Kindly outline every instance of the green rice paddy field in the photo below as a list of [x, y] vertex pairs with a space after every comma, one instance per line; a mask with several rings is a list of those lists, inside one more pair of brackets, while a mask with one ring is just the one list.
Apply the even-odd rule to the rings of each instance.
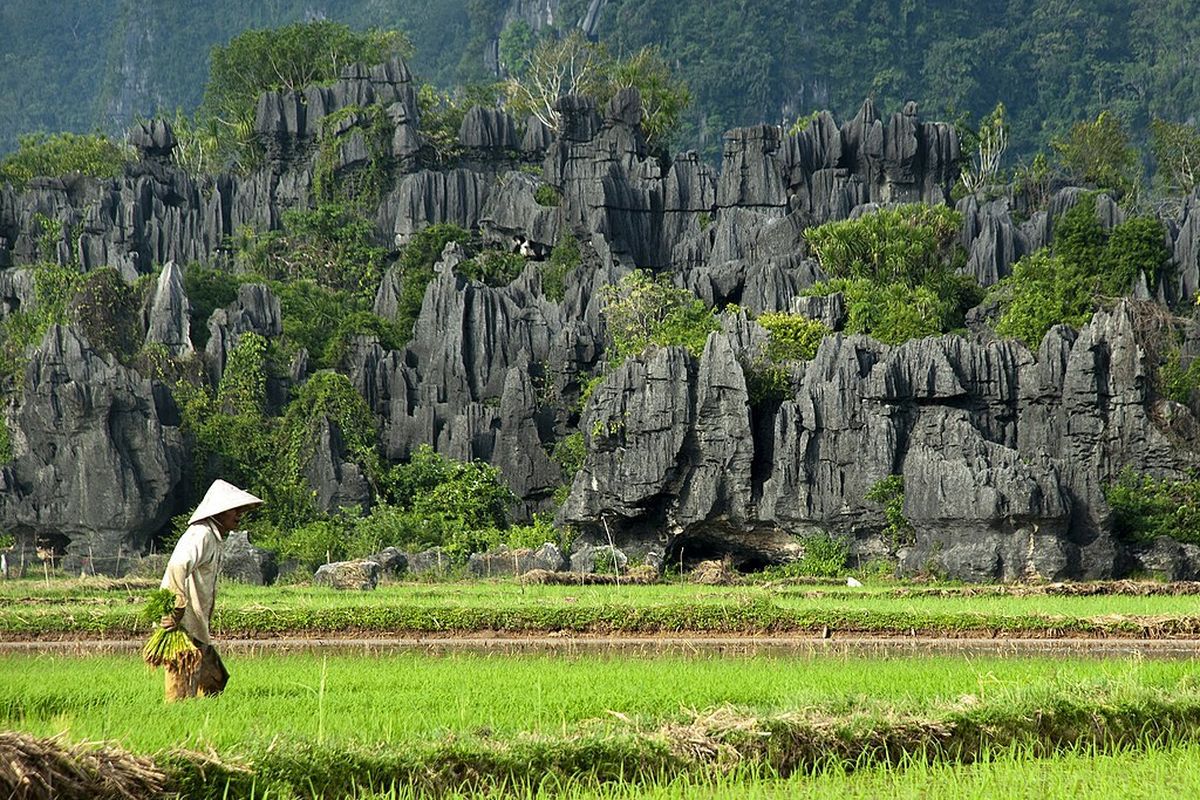
[[[233, 679], [223, 696], [163, 705], [162, 674], [145, 667], [135, 653], [25, 653], [0, 646], [0, 729], [87, 750], [103, 742], [149, 759], [166, 775], [165, 790], [189, 797], [356, 797], [365, 800], [474, 796], [598, 798], [821, 797], [1194, 797], [1200, 789], [1200, 662], [1192, 658], [874, 654], [800, 649], [741, 653], [577, 650], [428, 652], [389, 646], [286, 652], [264, 642], [224, 652]], [[971, 587], [746, 585], [550, 586], [497, 583], [394, 584], [364, 594], [310, 588], [221, 586], [217, 636], [429, 634], [731, 634], [752, 641], [764, 632], [810, 638], [819, 630], [953, 636], [975, 633], [1042, 637], [1192, 637], [1200, 627], [1200, 596], [1147, 586], [1088, 596]], [[0, 581], [0, 643], [47, 638], [141, 639], [148, 628], [137, 618], [147, 587], [117, 582]]]
[[[585, 633], [813, 633], [829, 628], [836, 632], [1063, 636], [1200, 637], [1200, 594], [1014, 594], [1002, 589], [902, 587], [888, 584], [870, 587], [759, 585], [708, 587], [685, 584], [578, 586], [521, 585], [510, 581], [436, 584], [403, 583], [383, 586], [372, 592], [342, 592], [305, 586], [265, 587], [223, 585], [213, 628], [222, 636], [271, 636], [286, 633], [457, 633], [487, 631], [530, 633], [561, 631]], [[52, 635], [90, 637], [135, 636], [146, 630], [138, 615], [147, 590], [91, 581], [49, 582], [25, 580], [0, 582], [0, 639]]]

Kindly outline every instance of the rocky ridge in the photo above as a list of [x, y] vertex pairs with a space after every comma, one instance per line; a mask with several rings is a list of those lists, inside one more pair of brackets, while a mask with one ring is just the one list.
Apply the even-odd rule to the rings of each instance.
[[[1131, 301], [1098, 315], [1082, 330], [1054, 329], [1034, 354], [1018, 343], [948, 336], [889, 347], [864, 337], [830, 336], [794, 380], [794, 395], [773, 407], [751, 407], [742, 365], [765, 334], [743, 315], [711, 336], [700, 359], [674, 348], [647, 352], [606, 375], [579, 418], [572, 410], [585, 380], [600, 369], [605, 335], [597, 290], [637, 266], [665, 270], [712, 305], [736, 303], [748, 311], [801, 311], [839, 327], [837, 299], [797, 298], [797, 291], [823, 277], [802, 239], [805, 228], [896, 202], [946, 203], [958, 172], [959, 144], [952, 126], [922, 121], [914, 103], [885, 118], [870, 102], [842, 125], [824, 112], [795, 134], [762, 125], [727, 132], [719, 171], [687, 152], [667, 162], [648, 151], [639, 127], [641, 99], [630, 89], [602, 108], [583, 98], [563, 97], [559, 134], [493, 109], [475, 109], [464, 118], [454, 160], [433, 151], [423, 132], [410, 72], [400, 61], [372, 67], [352, 66], [333, 86], [262, 96], [255, 124], [265, 163], [252, 174], [191, 177], [170, 163], [174, 135], [164, 122], [146, 123], [130, 136], [143, 158], [120, 179], [41, 178], [22, 193], [0, 187], [0, 316], [36, 303], [29, 265], [38, 255], [38, 214], [64, 222], [57, 258], [87, 271], [112, 266], [128, 281], [162, 268], [144, 316], [145, 339], [179, 355], [194, 349], [180, 264], [224, 264], [226, 242], [240, 227], [277, 228], [285, 210], [311, 202], [319, 159], [333, 153], [332, 174], [351, 175], [373, 157], [366, 127], [378, 106], [389, 129], [385, 153], [393, 168], [374, 217], [379, 241], [398, 247], [424, 226], [446, 221], [478, 230], [484, 240], [542, 255], [569, 232], [583, 244], [584, 263], [567, 275], [561, 300], [546, 297], [536, 259], [509, 286], [493, 287], [465, 279], [453, 269], [465, 256], [452, 245], [443, 253], [407, 348], [396, 352], [365, 336], [346, 355], [347, 373], [379, 421], [385, 458], [402, 461], [422, 443], [458, 459], [482, 458], [499, 466], [527, 512], [547, 509], [563, 476], [547, 452], [572, 430], [583, 431], [588, 453], [560, 515], [597, 545], [608, 539], [645, 558], [733, 554], [745, 564], [795, 557], [814, 531], [847, 536], [860, 559], [889, 556], [910, 572], [931, 567], [967, 579], [1113, 575], [1137, 567], [1140, 552], [1112, 539], [1102, 488], [1123, 467], [1175, 476], [1195, 462], [1195, 453], [1161, 427], [1163, 415], [1189, 415], [1153, 395]], [[101, 353], [74, 327], [54, 327], [31, 355], [22, 384], [8, 394], [3, 416], [13, 434], [13, 458], [0, 469], [0, 527], [114, 571], [182, 510], [188, 448], [169, 388]], [[959, 200], [969, 272], [987, 287], [1009, 273], [1015, 260], [1048, 242], [1054, 217], [1079, 199], [1079, 190], [1063, 189], [1046, 210], [1018, 223], [1009, 201]], [[243, 285], [236, 301], [210, 317], [203, 364], [215, 383], [237, 338], [251, 331], [269, 338], [280, 334], [279, 302], [266, 286]], [[306, 473], [324, 508], [369, 501], [370, 488], [348, 459], [337, 427], [325, 425]], [[1200, 280], [1195, 199], [1167, 226], [1178, 268], [1168, 281], [1138, 290], [1146, 299], [1175, 303], [1194, 300]], [[915, 528], [911, 541], [885, 541], [879, 508], [862, 499], [870, 485], [893, 473], [906, 476], [905, 513]], [[393, 271], [378, 289], [376, 311], [394, 318], [400, 286]], [[1101, 197], [1097, 212], [1110, 227], [1121, 219], [1120, 208]], [[302, 361], [276, 390], [282, 395], [307, 377]], [[553, 189], [558, 205], [538, 203], [542, 187]]]

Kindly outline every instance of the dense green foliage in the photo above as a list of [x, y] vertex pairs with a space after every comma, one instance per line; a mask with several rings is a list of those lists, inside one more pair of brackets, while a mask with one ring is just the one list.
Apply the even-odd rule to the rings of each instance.
[[1115, 114], [1104, 111], [1093, 121], [1076, 122], [1063, 138], [1052, 141], [1051, 145], [1058, 155], [1067, 177], [1072, 183], [1105, 191], [1120, 199], [1137, 192], [1140, 183], [1142, 167], [1138, 152], [1132, 145], [1124, 126]]
[[1156, 389], [1162, 396], [1185, 405], [1189, 404], [1194, 400], [1200, 400], [1200, 357], [1192, 358], [1185, 369], [1180, 350], [1175, 348], [1168, 351], [1158, 368], [1155, 378]]
[[1200, 181], [1200, 131], [1195, 126], [1185, 123], [1174, 123], [1155, 118], [1151, 123], [1151, 151], [1157, 165], [1156, 177], [1161, 188], [1169, 193], [1183, 196], [1190, 195]]
[[804, 237], [829, 278], [862, 279], [881, 285], [900, 283], [910, 286], [922, 285], [939, 276], [951, 262], [962, 257], [958, 240], [962, 216], [948, 207], [919, 204], [908, 204], [864, 214], [856, 219], [828, 223], [805, 230]]
[[12, 435], [9, 429], [5, 415], [3, 406], [0, 406], [0, 465], [4, 465], [12, 460], [14, 456], [12, 441]]
[[198, 119], [215, 121], [222, 151], [238, 166], [252, 166], [254, 148], [253, 127], [258, 98], [264, 91], [296, 91], [308, 85], [331, 82], [337, 78], [344, 67], [358, 62], [372, 64], [384, 62], [394, 55], [410, 53], [410, 45], [399, 32], [373, 29], [360, 33], [341, 23], [319, 19], [270, 29], [252, 29], [241, 32], [225, 44], [213, 47], [209, 60], [209, 76], [204, 88], [204, 100], [198, 111]]
[[204, 348], [210, 336], [207, 323], [213, 312], [230, 304], [237, 298], [239, 282], [239, 278], [223, 270], [209, 268], [197, 263], [188, 264], [184, 272], [184, 286], [189, 302], [189, 323], [191, 339], [196, 347]]
[[132, 148], [113, 141], [103, 134], [87, 134], [59, 133], [50, 135], [35, 133], [20, 136], [17, 150], [0, 160], [0, 185], [7, 181], [19, 190], [24, 188], [30, 179], [39, 176], [57, 177], [75, 173], [97, 178], [114, 178], [122, 174], [125, 166], [135, 158]]
[[[376, 209], [392, 174], [391, 141], [395, 126], [381, 105], [374, 104], [366, 106], [350, 105], [321, 119], [317, 154], [313, 164], [313, 195], [319, 205], [323, 203], [343, 203], [362, 213], [372, 214]], [[360, 139], [367, 149], [368, 161], [348, 174], [337, 174], [335, 170], [344, 146], [356, 139]]]
[[1159, 537], [1166, 537], [1192, 544], [1200, 544], [1200, 477], [1187, 480], [1156, 479], [1148, 475], [1140, 475], [1130, 470], [1124, 470], [1116, 481], [1106, 488], [1105, 495], [1113, 513], [1114, 528], [1118, 534], [1135, 541], [1150, 541]]
[[543, 264], [541, 270], [541, 283], [543, 294], [552, 301], [561, 302], [565, 296], [565, 284], [567, 276], [583, 262], [579, 243], [573, 234], [568, 232], [561, 235], [551, 252], [550, 256]]
[[236, 243], [239, 262], [245, 271], [282, 281], [312, 280], [326, 287], [345, 290], [373, 298], [388, 259], [388, 250], [376, 244], [375, 227], [372, 222], [339, 203], [324, 203], [313, 209], [295, 209], [284, 212], [281, 229], [258, 233], [243, 228]]
[[805, 293], [819, 296], [842, 291], [848, 311], [847, 332], [864, 333], [890, 344], [943, 333], [962, 327], [964, 312], [979, 301], [981, 294], [974, 280], [956, 272], [966, 259], [958, 240], [960, 214], [946, 207], [910, 204], [868, 213], [856, 219], [829, 223], [805, 230], [805, 237], [829, 279], [811, 286]]
[[499, 287], [506, 286], [520, 275], [525, 265], [525, 258], [519, 254], [495, 249], [484, 249], [473, 257], [458, 264], [454, 269], [460, 274], [469, 279], [485, 283], [490, 286]]
[[751, 406], [756, 408], [766, 404], [779, 402], [792, 395], [791, 377], [789, 362], [805, 361], [813, 359], [824, 336], [832, 331], [820, 321], [811, 320], [801, 315], [779, 312], [762, 314], [757, 319], [758, 324], [768, 331], [770, 337], [762, 355], [754, 360], [746, 359], [741, 364]]
[[780, 312], [760, 314], [756, 321], [771, 334], [765, 355], [775, 361], [812, 360], [824, 336], [830, 333], [829, 328], [819, 321], [809, 319], [801, 315]]
[[453, 224], [444, 223], [430, 226], [415, 233], [402, 251], [398, 265], [401, 282], [400, 300], [396, 320], [402, 342], [408, 341], [421, 308], [426, 288], [434, 276], [434, 268], [447, 244], [453, 242], [464, 245], [470, 241], [470, 232]]
[[[886, 114], [910, 98], [920, 101], [926, 116], [981, 118], [1003, 100], [1008, 109], [1014, 155], [1027, 157], [1067, 133], [1074, 122], [1094, 119], [1106, 108], [1122, 117], [1140, 142], [1152, 118], [1182, 123], [1200, 91], [1186, 64], [1199, 24], [1181, 0], [1123, 0], [1086, 4], [1036, 0], [1006, 0], [983, 13], [949, 2], [883, 4], [826, 0], [718, 0], [700, 5], [653, 0], [609, 0], [599, 14], [598, 35], [613, 53], [625, 55], [653, 45], [695, 93], [695, 102], [682, 115], [679, 142], [718, 155], [721, 133], [736, 125], [788, 121], [825, 107], [847, 120], [869, 95]], [[200, 104], [212, 46], [225, 46], [244, 29], [282, 26], [312, 17], [312, 4], [291, 0], [256, 5], [219, 0], [202, 5], [172, 4], [149, 16], [128, 0], [99, 7], [69, 0], [49, 14], [29, 0], [13, 0], [5, 5], [0, 41], [6, 69], [0, 70], [0, 106], [9, 110], [0, 126], [0, 150], [12, 148], [18, 133], [41, 130], [122, 131], [134, 116], [194, 109]], [[385, 4], [348, 0], [321, 7], [323, 16], [361, 31], [371, 26], [406, 31], [414, 46], [413, 71], [440, 88], [492, 79], [485, 66], [490, 41], [499, 40], [501, 69], [509, 74], [534, 42], [534, 31], [524, 22], [504, 27], [505, 12], [514, 2], [450, 0]], [[572, 26], [587, 12], [587, 2], [564, 0], [554, 3], [554, 21], [561, 28]]]
[[1139, 275], [1145, 274], [1149, 287], [1156, 286], [1169, 267], [1170, 257], [1161, 223], [1151, 217], [1134, 217], [1106, 232], [1097, 217], [1095, 197], [1089, 194], [1064, 214], [1054, 225], [1052, 245], [1020, 260], [1014, 265], [1012, 274], [991, 290], [991, 296], [1000, 303], [1002, 313], [995, 330], [1002, 336], [1020, 339], [1035, 350], [1047, 331], [1057, 323], [1079, 327], [1089, 322], [1098, 299], [1125, 296]]
[[681, 345], [698, 358], [702, 353], [709, 333], [719, 329], [719, 323], [713, 311], [688, 290], [674, 286], [668, 275], [656, 275], [644, 270], [633, 270], [616, 283], [602, 287], [603, 312], [610, 344], [607, 355], [610, 365], [618, 365], [630, 356], [637, 355], [653, 345], [662, 347]]
[[911, 524], [904, 515], [904, 479], [902, 475], [894, 474], [886, 477], [872, 485], [863, 498], [872, 503], [882, 506], [885, 524], [881, 532], [885, 539], [894, 548], [915, 543], [915, 532]]

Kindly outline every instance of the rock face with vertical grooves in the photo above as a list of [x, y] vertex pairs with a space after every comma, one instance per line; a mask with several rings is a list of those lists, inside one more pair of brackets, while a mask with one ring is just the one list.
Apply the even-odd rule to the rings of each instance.
[[[773, 410], [773, 431], [756, 435], [745, 409], [748, 403], [730, 332], [713, 334], [699, 362], [678, 349], [657, 351], [626, 363], [597, 389], [583, 423], [589, 452], [562, 513], [567, 521], [583, 527], [596, 542], [614, 531], [620, 543], [665, 550], [771, 553], [784, 547], [787, 532], [832, 532], [849, 538], [861, 554], [894, 550], [907, 571], [931, 568], [960, 579], [983, 580], [1112, 575], [1120, 569], [1121, 547], [1105, 531], [1104, 485], [1115, 477], [1114, 463], [1157, 474], [1183, 474], [1196, 454], [1167, 439], [1149, 417], [1143, 352], [1137, 343], [1129, 304], [1101, 313], [1076, 336], [1057, 328], [1048, 335], [1036, 357], [1015, 342], [977, 344], [950, 335], [889, 347], [864, 337], [828, 336], [805, 369], [797, 394]], [[904, 512], [915, 530], [910, 541], [880, 542], [880, 508], [863, 498], [876, 482], [894, 472], [905, 477]]]
[[[248, 331], [276, 340], [284, 332], [281, 302], [265, 285], [243, 284], [233, 303], [196, 322], [180, 265], [228, 266], [228, 241], [240, 228], [279, 229], [286, 210], [313, 204], [319, 169], [348, 176], [380, 159], [387, 179], [370, 217], [380, 245], [398, 249], [429, 224], [451, 223], [473, 229], [481, 242], [525, 256], [524, 270], [505, 286], [468, 280], [461, 265], [471, 254], [452, 244], [442, 254], [405, 347], [388, 351], [375, 336], [353, 338], [340, 365], [376, 417], [384, 459], [401, 462], [422, 444], [450, 457], [493, 462], [519, 497], [516, 515], [553, 511], [563, 469], [550, 455], [566, 435], [583, 435], [586, 456], [558, 518], [580, 527], [586, 547], [613, 543], [651, 563], [731, 554], [746, 564], [797, 557], [807, 535], [846, 536], [859, 558], [893, 557], [905, 571], [934, 570], [969, 580], [1112, 575], [1140, 567], [1189, 576], [1200, 562], [1193, 552], [1164, 543], [1131, 545], [1114, 539], [1103, 488], [1124, 468], [1172, 477], [1196, 462], [1197, 410], [1156, 396], [1131, 301], [1099, 313], [1081, 331], [1053, 328], [1035, 353], [991, 334], [984, 307], [970, 316], [971, 339], [943, 336], [890, 347], [861, 336], [829, 335], [810, 362], [791, 369], [783, 399], [751, 406], [747, 377], [768, 337], [751, 317], [766, 310], [799, 313], [841, 330], [847, 313], [843, 297], [797, 297], [824, 276], [803, 239], [807, 228], [901, 202], [948, 203], [961, 156], [954, 128], [922, 119], [914, 103], [885, 116], [870, 100], [842, 124], [824, 111], [796, 132], [760, 125], [727, 132], [719, 169], [687, 151], [669, 158], [650, 150], [640, 127], [643, 103], [635, 90], [620, 91], [606, 106], [572, 95], [559, 99], [557, 129], [493, 109], [473, 109], [463, 119], [454, 153], [422, 131], [411, 74], [401, 61], [374, 66], [352, 65], [332, 85], [261, 96], [254, 131], [266, 155], [260, 168], [245, 175], [192, 176], [173, 165], [176, 135], [163, 120], [140, 124], [129, 135], [141, 158], [115, 180], [56, 175], [36, 178], [21, 192], [0, 186], [0, 318], [36, 307], [35, 262], [50, 258], [85, 272], [112, 266], [129, 282], [161, 268], [140, 317], [144, 341], [197, 364], [212, 385], [221, 379], [230, 351]], [[0, 379], [12, 454], [0, 468], [0, 528], [27, 540], [52, 539], [73, 561], [113, 572], [184, 508], [190, 449], [170, 389], [100, 352], [69, 326], [52, 328], [28, 354], [23, 380]], [[710, 305], [739, 304], [696, 357], [679, 348], [654, 348], [607, 371], [579, 413], [580, 396], [607, 361], [600, 291], [636, 267], [666, 271]], [[1082, 199], [1084, 189], [1065, 186], [1040, 210], [1016, 196], [959, 200], [967, 272], [986, 287], [1004, 278], [1018, 259], [1051, 242], [1057, 217]], [[332, 420], [323, 420], [303, 470], [320, 508], [371, 507], [372, 490]], [[1192, 197], [1166, 227], [1177, 268], [1159, 286], [1143, 275], [1131, 290], [1140, 300], [1189, 307], [1200, 289], [1200, 210]], [[914, 530], [888, 540], [880, 507], [863, 499], [875, 482], [893, 473], [905, 476], [904, 511]], [[310, 354], [301, 351], [270, 380], [268, 404], [276, 411], [311, 373]], [[405, 279], [393, 265], [377, 289], [373, 310], [388, 320], [400, 315]], [[548, 294], [548, 252], [570, 235], [582, 254]], [[1097, 216], [1110, 229], [1124, 218], [1117, 204], [1100, 195]], [[64, 223], [58, 241], [44, 242], [39, 214]], [[1184, 358], [1200, 357], [1200, 332], [1185, 334]]]

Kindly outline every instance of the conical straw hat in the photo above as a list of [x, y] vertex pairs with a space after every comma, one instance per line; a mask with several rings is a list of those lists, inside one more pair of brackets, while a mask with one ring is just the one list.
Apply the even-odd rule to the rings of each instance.
[[254, 507], [264, 503], [261, 499], [221, 479], [217, 479], [212, 484], [189, 520], [189, 524], [211, 517], [232, 509]]

